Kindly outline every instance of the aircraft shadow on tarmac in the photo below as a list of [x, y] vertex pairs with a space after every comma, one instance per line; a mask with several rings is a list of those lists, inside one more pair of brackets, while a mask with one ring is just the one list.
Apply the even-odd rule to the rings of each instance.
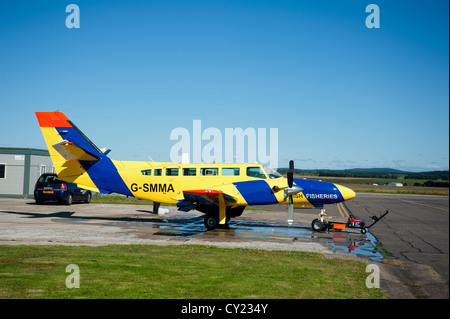
[[126, 217], [111, 217], [89, 216], [74, 216], [75, 212], [68, 211], [64, 211], [52, 213], [44, 213], [26, 212], [4, 211], [0, 211], [0, 213], [12, 214], [24, 216], [24, 218], [57, 218], [74, 219], [79, 221], [86, 220], [86, 221], [91, 220], [107, 221], [118, 222], [161, 222], [161, 218], [144, 218], [138, 217], [140, 218]]

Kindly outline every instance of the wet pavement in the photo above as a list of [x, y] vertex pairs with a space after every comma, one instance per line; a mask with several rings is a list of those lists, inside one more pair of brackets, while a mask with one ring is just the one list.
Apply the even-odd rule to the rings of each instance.
[[311, 227], [311, 221], [318, 216], [311, 211], [307, 214], [295, 211], [294, 216], [295, 221], [290, 227], [286, 220], [286, 213], [281, 211], [277, 205], [278, 211], [266, 211], [256, 209], [245, 210], [242, 216], [230, 220], [227, 226], [208, 231], [203, 224], [204, 215], [195, 211], [186, 213], [177, 211], [175, 207], [165, 207], [168, 211], [162, 215], [154, 214], [148, 205], [75, 204], [71, 206], [47, 205], [37, 205], [25, 200], [11, 200], [3, 199], [0, 214], [3, 226], [0, 230], [0, 240], [4, 243], [11, 242], [15, 244], [30, 243], [93, 244], [93, 245], [122, 243], [137, 244], [177, 244], [188, 243], [224, 245], [262, 249], [302, 250], [322, 252], [324, 251], [368, 259], [372, 261], [381, 261], [383, 256], [378, 249], [376, 239], [370, 233], [362, 234], [357, 229], [331, 230], [327, 232], [314, 232]]
[[200, 215], [185, 213], [168, 213], [159, 222], [142, 220], [133, 222], [127, 221], [110, 223], [109, 226], [116, 226], [136, 230], [143, 232], [147, 231], [156, 236], [162, 236], [192, 238], [210, 240], [232, 241], [243, 240], [273, 241], [282, 242], [302, 241], [319, 243], [324, 245], [334, 252], [340, 252], [354, 254], [360, 257], [365, 257], [372, 261], [381, 261], [384, 257], [378, 249], [376, 239], [368, 232], [362, 235], [359, 230], [332, 230], [328, 232], [314, 232], [309, 224], [295, 223], [290, 226], [284, 222], [245, 220], [231, 220], [227, 226], [208, 231], [203, 224], [204, 215]]

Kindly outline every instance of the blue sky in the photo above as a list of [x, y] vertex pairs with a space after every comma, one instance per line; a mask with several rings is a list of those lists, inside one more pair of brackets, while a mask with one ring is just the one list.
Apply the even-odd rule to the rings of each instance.
[[[224, 134], [226, 128], [278, 128], [278, 155], [280, 167], [286, 167], [289, 159], [295, 159], [297, 168], [321, 168], [340, 169], [362, 167], [388, 167], [413, 171], [449, 169], [449, 5], [447, 1], [168, 1], [0, 1], [0, 146], [42, 148], [46, 147], [33, 112], [62, 110], [100, 147], [112, 148], [110, 157], [120, 160], [147, 160], [149, 155], [156, 161], [169, 161], [171, 149], [175, 143], [169, 139], [172, 129], [183, 127], [192, 132], [193, 120], [202, 120], [202, 129], [215, 126]], [[67, 29], [65, 8], [72, 2], [80, 7], [80, 29]], [[380, 10], [380, 29], [366, 28], [366, 5], [376, 3]]]

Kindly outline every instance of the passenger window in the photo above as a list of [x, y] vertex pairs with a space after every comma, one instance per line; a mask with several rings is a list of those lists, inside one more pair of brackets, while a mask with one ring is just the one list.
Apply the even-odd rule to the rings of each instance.
[[196, 176], [196, 168], [183, 168], [183, 176]]
[[265, 179], [266, 177], [264, 173], [261, 168], [262, 167], [248, 167], [247, 170], [247, 176], [252, 177]]
[[145, 170], [141, 171], [142, 175], [153, 175], [151, 174], [152, 172], [152, 171], [150, 168], [149, 170]]
[[155, 169], [154, 172], [154, 176], [161, 176], [162, 174], [162, 169]]
[[167, 176], [178, 176], [178, 168], [167, 168], [165, 174]]
[[240, 175], [240, 171], [239, 168], [222, 168], [222, 176], [238, 176]]
[[218, 174], [218, 168], [202, 168], [200, 169], [201, 171], [201, 175], [204, 176], [217, 176]]

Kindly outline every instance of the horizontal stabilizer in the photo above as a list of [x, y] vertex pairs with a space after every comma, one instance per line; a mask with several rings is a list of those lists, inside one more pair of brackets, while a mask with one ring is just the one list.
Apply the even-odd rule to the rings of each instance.
[[68, 161], [72, 160], [91, 161], [97, 161], [101, 158], [89, 152], [73, 143], [66, 140], [63, 140], [51, 146], [63, 157]]
[[108, 194], [112, 193], [111, 191], [103, 190], [104, 189], [99, 189], [94, 187], [90, 187], [85, 185], [79, 184], [77, 184], [78, 187], [89, 190], [95, 192], [97, 192], [103, 194]]

